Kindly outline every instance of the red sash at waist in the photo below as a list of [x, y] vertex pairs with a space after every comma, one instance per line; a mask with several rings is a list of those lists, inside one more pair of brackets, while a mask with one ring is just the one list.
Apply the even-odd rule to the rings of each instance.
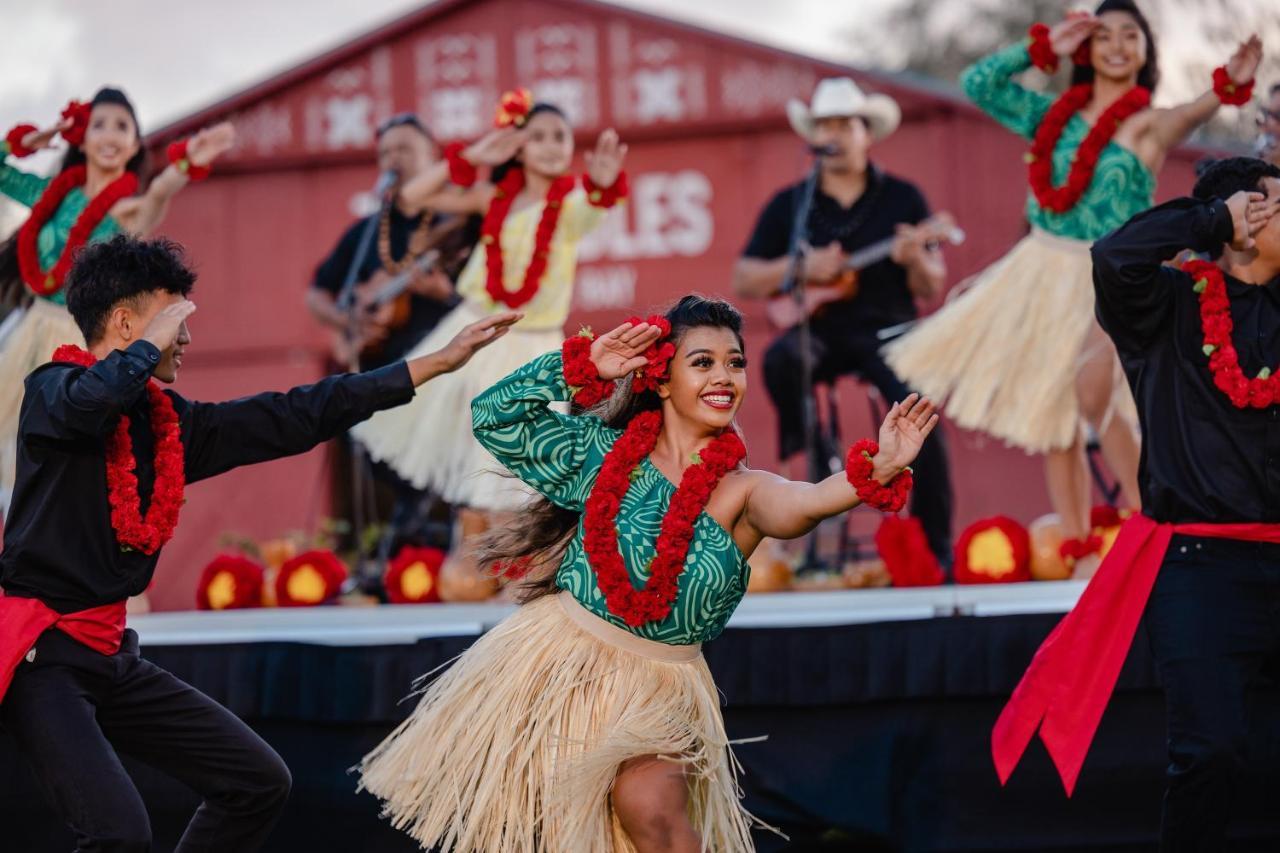
[[1125, 522], [1109, 552], [1077, 602], [1040, 647], [992, 730], [992, 754], [1000, 782], [1006, 783], [1037, 730], [1058, 771], [1068, 796], [1072, 795], [1081, 767], [1130, 648], [1173, 534], [1280, 543], [1280, 525], [1255, 523], [1235, 524], [1162, 524], [1136, 513]]
[[23, 658], [35, 644], [40, 635], [50, 628], [55, 627], [82, 644], [104, 655], [114, 655], [121, 647], [126, 619], [126, 605], [123, 601], [67, 614], [59, 614], [38, 599], [0, 595], [0, 702], [2, 702], [16, 670]]

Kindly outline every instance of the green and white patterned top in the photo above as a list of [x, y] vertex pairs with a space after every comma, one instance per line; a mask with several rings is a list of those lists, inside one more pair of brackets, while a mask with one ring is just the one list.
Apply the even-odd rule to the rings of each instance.
[[[557, 351], [540, 356], [477, 397], [472, 404], [474, 434], [480, 443], [514, 474], [560, 507], [582, 512], [604, 458], [623, 431], [607, 427], [598, 417], [564, 415], [550, 409], [551, 402], [568, 400], [571, 395], [563, 377], [561, 354]], [[667, 619], [633, 628], [609, 612], [583, 548], [581, 519], [556, 574], [556, 582], [588, 610], [612, 624], [644, 638], [673, 645], [686, 645], [710, 640], [720, 634], [745, 593], [749, 577], [748, 563], [728, 532], [704, 511], [695, 522], [693, 541], [679, 582], [677, 599]], [[640, 588], [645, 582], [662, 520], [676, 488], [647, 458], [637, 469], [616, 520], [619, 546], [632, 583]]]
[[[41, 229], [37, 239], [37, 247], [42, 270], [49, 270], [56, 264], [68, 240], [70, 231], [90, 201], [80, 186], [67, 193], [57, 211]], [[4, 161], [10, 151], [8, 143], [0, 139], [0, 192], [24, 206], [33, 207], [52, 180], [17, 169]], [[108, 239], [123, 230], [109, 214], [95, 227], [88, 241], [95, 242]], [[60, 290], [52, 295], [39, 297], [60, 305], [65, 305], [65, 292]]]
[[[1077, 204], [1069, 211], [1058, 213], [1041, 209], [1033, 194], [1028, 194], [1026, 216], [1032, 224], [1056, 235], [1091, 242], [1107, 234], [1152, 205], [1156, 179], [1132, 151], [1112, 141], [1104, 147], [1091, 183]], [[1009, 129], [1031, 140], [1053, 100], [1049, 95], [1027, 90], [1013, 80], [1014, 76], [1032, 67], [1025, 40], [979, 60], [961, 74], [960, 83], [965, 94], [981, 109]], [[1064, 184], [1077, 149], [1092, 128], [1077, 112], [1068, 122], [1055, 148], [1053, 158], [1053, 185]]]

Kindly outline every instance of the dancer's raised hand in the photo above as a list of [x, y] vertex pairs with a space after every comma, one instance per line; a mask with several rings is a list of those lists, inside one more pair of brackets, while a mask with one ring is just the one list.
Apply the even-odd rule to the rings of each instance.
[[21, 144], [27, 149], [33, 151], [50, 147], [53, 137], [64, 131], [70, 130], [74, 123], [74, 119], [66, 118], [55, 125], [42, 130], [35, 130], [28, 133], [21, 139]]
[[493, 166], [500, 165], [515, 156], [528, 137], [527, 130], [509, 126], [491, 131], [467, 147], [462, 153], [463, 158], [472, 164], [478, 166], [484, 165]]
[[207, 167], [219, 156], [234, 146], [236, 139], [236, 130], [231, 122], [223, 122], [202, 129], [192, 136], [187, 145], [187, 154], [191, 163], [199, 167]]
[[446, 370], [451, 371], [460, 368], [477, 352], [506, 334], [512, 325], [519, 321], [524, 315], [517, 312], [505, 312], [486, 317], [465, 327], [446, 345], [438, 353]]
[[1263, 56], [1261, 39], [1256, 34], [1240, 44], [1226, 65], [1227, 74], [1234, 84], [1244, 85], [1253, 80]]
[[647, 361], [642, 353], [661, 336], [661, 331], [657, 326], [643, 322], [635, 325], [627, 323], [594, 340], [590, 350], [590, 356], [601, 379], [612, 380], [620, 378], [637, 369], [646, 365]]
[[880, 427], [878, 439], [879, 451], [873, 460], [874, 468], [873, 476], [886, 483], [909, 465], [917, 456], [925, 439], [938, 423], [938, 416], [932, 401], [913, 392], [905, 400], [894, 404]]
[[1226, 203], [1233, 222], [1232, 248], [1241, 251], [1253, 248], [1255, 235], [1280, 211], [1280, 197], [1269, 199], [1263, 193], [1241, 191], [1232, 195]]
[[1097, 18], [1086, 12], [1075, 12], [1067, 15], [1065, 19], [1051, 28], [1049, 38], [1052, 49], [1057, 56], [1067, 57], [1072, 56], [1082, 43], [1093, 35], [1100, 25]]
[[584, 156], [588, 174], [591, 180], [597, 187], [606, 188], [613, 186], [621, 171], [628, 149], [626, 144], [621, 142], [615, 130], [610, 128], [600, 133], [594, 151], [587, 151]]

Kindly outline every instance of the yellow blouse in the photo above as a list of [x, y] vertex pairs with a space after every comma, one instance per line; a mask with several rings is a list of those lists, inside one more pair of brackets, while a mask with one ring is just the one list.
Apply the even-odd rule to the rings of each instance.
[[[563, 199], [561, 211], [550, 246], [548, 262], [537, 293], [532, 300], [517, 309], [526, 315], [515, 328], [530, 330], [562, 329], [570, 310], [576, 269], [578, 245], [582, 238], [601, 223], [608, 210], [590, 204], [580, 184]], [[503, 261], [503, 285], [507, 291], [518, 291], [524, 282], [525, 271], [533, 255], [537, 226], [545, 206], [544, 200], [509, 215], [503, 225], [500, 238]], [[487, 273], [485, 245], [476, 244], [457, 282], [458, 293], [487, 312], [506, 310], [506, 306], [493, 301], [486, 292]]]

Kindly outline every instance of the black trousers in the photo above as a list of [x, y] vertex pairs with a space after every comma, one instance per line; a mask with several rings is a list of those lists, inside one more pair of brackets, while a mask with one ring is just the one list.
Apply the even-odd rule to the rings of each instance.
[[[911, 391], [885, 363], [878, 350], [881, 343], [869, 332], [851, 332], [846, 326], [818, 318], [812, 325], [810, 340], [813, 359], [815, 382], [830, 382], [841, 376], [856, 374], [874, 386], [890, 402], [902, 401]], [[911, 514], [920, 520], [931, 549], [946, 566], [951, 562], [951, 530], [953, 499], [946, 450], [941, 430], [935, 430], [925, 443], [913, 467], [915, 480], [910, 507]], [[804, 400], [799, 379], [802, 367], [799, 329], [792, 329], [775, 339], [764, 355], [765, 383], [778, 416], [780, 457], [784, 459], [804, 449], [803, 410]]]
[[129, 853], [151, 850], [150, 821], [141, 798], [115, 751], [138, 758], [188, 785], [204, 798], [176, 849], [176, 853], [248, 853], [261, 849], [284, 805], [291, 785], [290, 773], [280, 757], [242, 721], [208, 697], [139, 656], [137, 634], [128, 630], [121, 650], [113, 656], [103, 656], [53, 629], [39, 638], [34, 661], [22, 663], [0, 708], [0, 719], [34, 770], [43, 791], [78, 839], [77, 850]]
[[1161, 831], [1161, 851], [1224, 851], [1235, 781], [1245, 761], [1251, 686], [1266, 660], [1280, 647], [1280, 545], [1175, 536], [1144, 613], [1152, 649], [1166, 695], [1169, 763]]

